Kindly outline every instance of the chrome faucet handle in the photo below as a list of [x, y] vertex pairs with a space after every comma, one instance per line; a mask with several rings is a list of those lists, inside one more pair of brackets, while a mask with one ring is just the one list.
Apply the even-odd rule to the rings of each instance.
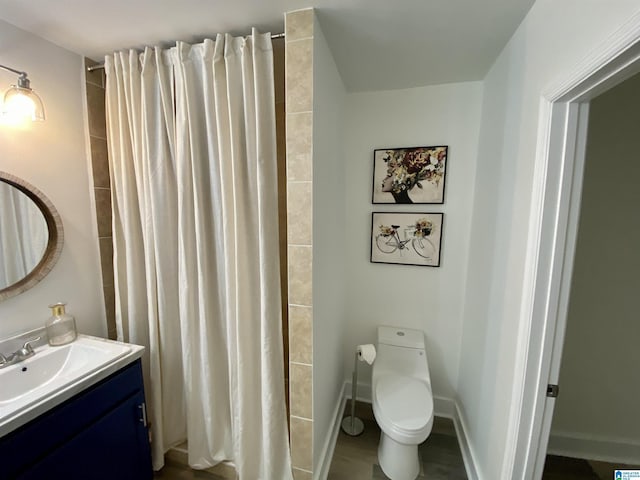
[[33, 351], [33, 346], [32, 348], [31, 344], [40, 340], [41, 338], [41, 336], [36, 337], [32, 338], [25, 342], [22, 348], [31, 351]]
[[40, 340], [42, 338], [39, 336], [30, 339], [24, 343], [23, 347], [16, 352], [22, 359], [27, 358], [35, 354], [35, 352], [31, 344]]

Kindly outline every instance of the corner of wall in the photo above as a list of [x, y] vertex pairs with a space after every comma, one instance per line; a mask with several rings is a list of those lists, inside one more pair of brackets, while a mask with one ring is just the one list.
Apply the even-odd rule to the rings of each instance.
[[107, 143], [105, 100], [105, 85], [106, 79], [104, 69], [99, 69], [88, 72], [85, 68], [98, 64], [90, 59], [85, 58], [83, 66], [85, 72], [84, 92], [85, 90], [86, 120], [85, 129], [89, 153], [88, 158], [89, 178], [93, 193], [92, 203], [94, 207], [96, 222], [94, 229], [98, 239], [102, 280], [102, 289], [106, 319], [106, 327], [108, 338], [116, 339], [117, 335], [115, 317], [115, 284], [113, 264], [112, 220], [110, 178]]

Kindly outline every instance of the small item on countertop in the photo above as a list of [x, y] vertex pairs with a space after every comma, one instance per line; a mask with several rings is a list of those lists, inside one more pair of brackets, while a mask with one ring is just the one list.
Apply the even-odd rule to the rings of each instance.
[[76, 339], [77, 335], [76, 325], [74, 317], [65, 312], [65, 303], [57, 303], [49, 306], [52, 310], [52, 315], [45, 324], [48, 337], [48, 341], [51, 346], [58, 346], [65, 345], [72, 342]]

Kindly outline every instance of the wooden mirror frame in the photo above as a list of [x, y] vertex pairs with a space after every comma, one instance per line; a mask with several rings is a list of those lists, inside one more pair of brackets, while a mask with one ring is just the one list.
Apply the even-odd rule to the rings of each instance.
[[64, 240], [64, 232], [61, 218], [54, 206], [46, 196], [39, 190], [25, 181], [13, 175], [0, 171], [0, 180], [16, 188], [29, 197], [36, 205], [42, 213], [45, 219], [48, 230], [48, 241], [47, 246], [40, 262], [23, 278], [17, 282], [6, 287], [0, 290], [0, 302], [17, 295], [31, 288], [43, 279], [51, 270], [56, 263], [62, 251]]

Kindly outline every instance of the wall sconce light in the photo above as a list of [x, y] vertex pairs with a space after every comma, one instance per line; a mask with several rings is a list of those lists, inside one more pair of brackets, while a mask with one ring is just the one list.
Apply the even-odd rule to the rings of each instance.
[[43, 104], [39, 96], [31, 89], [29, 80], [26, 72], [20, 71], [0, 64], [0, 68], [18, 75], [18, 80], [17, 85], [13, 85], [5, 92], [2, 107], [1, 115], [13, 121], [29, 120], [36, 121], [45, 121], [45, 116]]

